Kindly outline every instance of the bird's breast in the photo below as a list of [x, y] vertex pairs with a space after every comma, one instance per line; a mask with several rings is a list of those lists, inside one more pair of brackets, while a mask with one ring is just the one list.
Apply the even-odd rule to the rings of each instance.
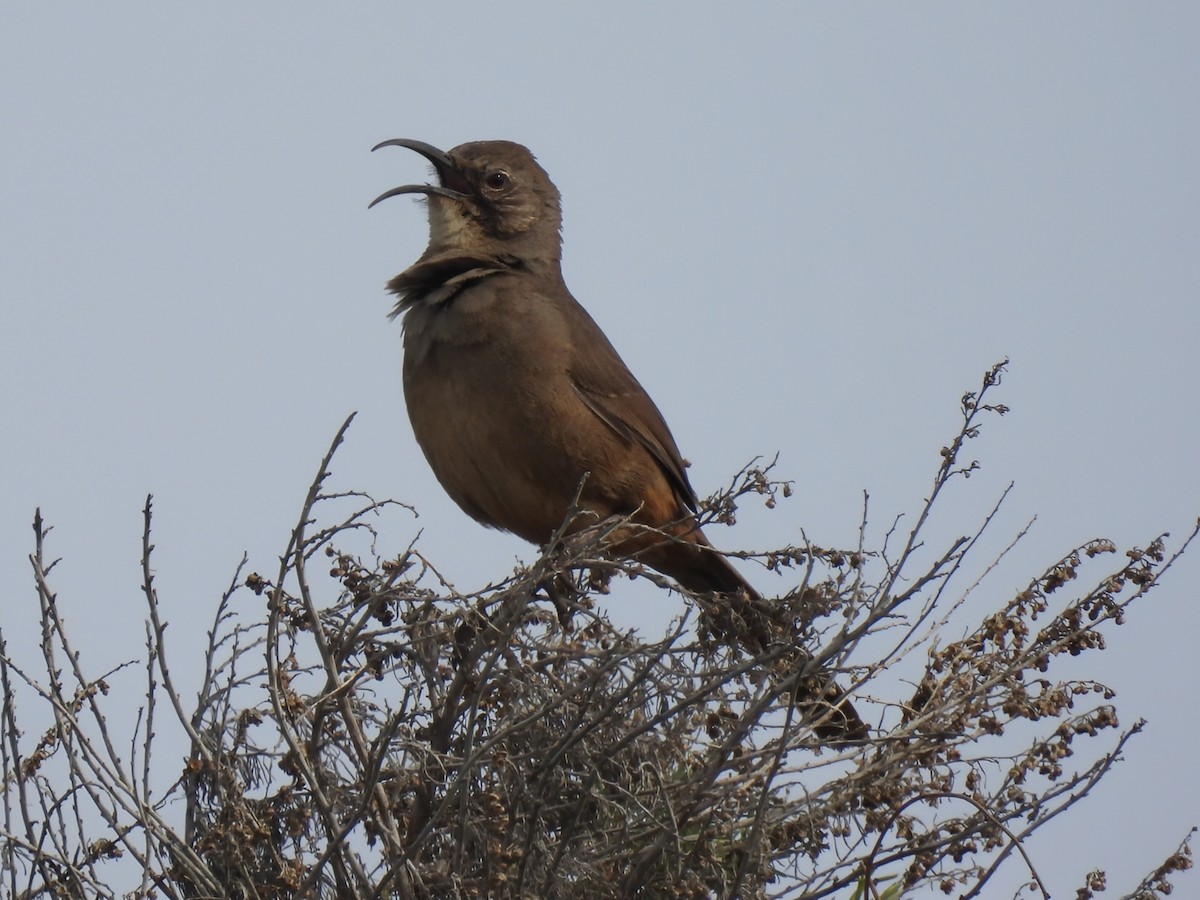
[[570, 414], [569, 383], [562, 354], [563, 338], [554, 333], [553, 319], [538, 309], [536, 299], [508, 298], [481, 283], [441, 306], [421, 305], [413, 308], [405, 317], [404, 393], [414, 434], [437, 478], [453, 499], [473, 518], [537, 542], [545, 541], [566, 512], [563, 485], [576, 485], [580, 476], [575, 458], [563, 447], [557, 423]]

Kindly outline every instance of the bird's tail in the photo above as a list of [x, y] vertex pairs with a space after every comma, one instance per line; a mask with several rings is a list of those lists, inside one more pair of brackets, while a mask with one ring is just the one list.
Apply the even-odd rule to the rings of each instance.
[[685, 589], [698, 593], [716, 593], [731, 596], [740, 595], [749, 600], [760, 601], [762, 597], [733, 566], [727, 558], [709, 545], [702, 532], [696, 529], [678, 539], [665, 541], [649, 546], [636, 555], [641, 562], [673, 578]]
[[[771, 606], [732, 565], [728, 558], [713, 549], [699, 529], [693, 529], [677, 539], [650, 545], [636, 554], [643, 563], [675, 579], [684, 589], [699, 594], [719, 594], [725, 601], [710, 614], [706, 609], [707, 626], [723, 640], [748, 646], [753, 650], [761, 651], [772, 642], [792, 633], [788, 623], [778, 622]], [[860, 741], [868, 738], [867, 726], [843, 690], [829, 678], [816, 674], [796, 687], [797, 704], [819, 738], [829, 741]]]

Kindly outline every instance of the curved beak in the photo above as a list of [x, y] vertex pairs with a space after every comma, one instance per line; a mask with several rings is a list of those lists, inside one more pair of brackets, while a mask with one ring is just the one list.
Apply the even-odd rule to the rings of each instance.
[[373, 200], [367, 208], [371, 208], [385, 199], [403, 194], [441, 195], [456, 200], [465, 200], [469, 198], [470, 185], [459, 172], [455, 164], [448, 154], [429, 144], [418, 140], [400, 138], [383, 141], [372, 148], [372, 152], [386, 146], [397, 146], [413, 150], [422, 155], [433, 164], [441, 184], [437, 185], [424, 184], [420, 185], [413, 184], [400, 186], [385, 192]]

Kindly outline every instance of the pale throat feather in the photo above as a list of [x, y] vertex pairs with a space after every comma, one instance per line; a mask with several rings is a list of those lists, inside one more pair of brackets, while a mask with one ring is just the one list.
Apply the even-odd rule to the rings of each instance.
[[428, 198], [431, 245], [436, 247], [451, 248], [463, 247], [470, 243], [470, 233], [478, 228], [472, 219], [464, 210], [460, 203], [434, 195]]

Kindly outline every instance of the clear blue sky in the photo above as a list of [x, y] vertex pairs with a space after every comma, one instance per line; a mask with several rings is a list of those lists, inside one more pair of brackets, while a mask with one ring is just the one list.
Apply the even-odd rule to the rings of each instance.
[[[0, 395], [4, 436], [0, 451], [0, 619], [11, 641], [32, 617], [29, 522], [37, 505], [54, 525], [61, 602], [98, 661], [140, 653], [139, 511], [146, 492], [157, 495], [157, 565], [177, 653], [204, 623], [243, 549], [264, 573], [280, 551], [316, 464], [345, 414], [361, 411], [336, 467], [339, 484], [414, 503], [422, 518], [385, 536], [398, 549], [423, 527], [422, 548], [464, 589], [501, 576], [531, 548], [469, 522], [438, 489], [410, 435], [399, 386], [400, 334], [382, 285], [425, 247], [423, 210], [400, 199], [366, 211], [378, 192], [426, 176], [415, 154], [367, 152], [381, 139], [412, 136], [441, 146], [500, 137], [531, 146], [564, 193], [566, 279], [664, 410], [704, 494], [755, 455], [781, 453], [780, 474], [797, 480], [797, 496], [772, 516], [748, 510], [737, 528], [712, 535], [723, 547], [781, 545], [805, 533], [822, 545], [852, 544], [865, 488], [879, 529], [920, 501], [956, 419], [958, 398], [994, 360], [1012, 357], [1001, 399], [1014, 409], [975, 445], [985, 469], [960, 495], [947, 531], [970, 527], [1009, 480], [1017, 482], [996, 538], [1039, 516], [1034, 532], [982, 605], [1089, 536], [1143, 543], [1164, 529], [1182, 536], [1200, 512], [1200, 405], [1196, 393], [1200, 332], [1200, 5], [1076, 1], [1063, 4], [675, 5], [313, 4], [8, 4], [0, 17]], [[1129, 886], [1200, 819], [1200, 781], [1195, 776], [1199, 550], [1111, 639], [1097, 672], [1117, 688], [1125, 722], [1144, 716], [1151, 725], [1101, 792], [1030, 851], [1057, 893], [1089, 868], [1107, 865], [1115, 888]], [[641, 611], [615, 592], [608, 604], [616, 621], [637, 625]]]

